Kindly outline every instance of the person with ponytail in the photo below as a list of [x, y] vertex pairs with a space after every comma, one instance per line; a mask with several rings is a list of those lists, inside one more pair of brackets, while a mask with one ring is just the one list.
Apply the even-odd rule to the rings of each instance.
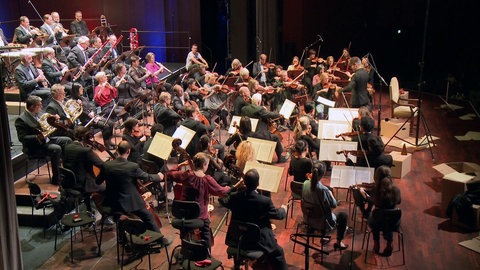
[[322, 184], [320, 180], [325, 175], [327, 165], [323, 162], [318, 162], [313, 166], [311, 179], [304, 182], [302, 192], [302, 200], [311, 204], [319, 206], [315, 208], [323, 212], [322, 217], [317, 221], [309, 219], [309, 224], [318, 224], [318, 230], [325, 232], [332, 231], [336, 226], [337, 230], [337, 239], [334, 245], [334, 250], [340, 249], [340, 251], [348, 248], [348, 245], [344, 244], [342, 241], [345, 235], [347, 228], [348, 215], [344, 212], [333, 213], [331, 209], [336, 208], [337, 202], [330, 188]]

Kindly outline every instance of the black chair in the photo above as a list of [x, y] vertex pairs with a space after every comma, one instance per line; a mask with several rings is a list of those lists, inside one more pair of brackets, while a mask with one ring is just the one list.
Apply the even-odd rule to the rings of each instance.
[[[83, 186], [77, 183], [76, 177], [75, 173], [71, 170], [65, 168], [59, 167], [60, 175], [60, 182], [59, 184], [61, 193], [64, 194], [67, 200], [73, 200], [75, 207], [76, 211], [79, 212], [79, 206], [83, 198], [85, 193]], [[91, 201], [87, 199], [88, 203]], [[90, 195], [85, 195], [86, 197]]]
[[[192, 238], [193, 231], [204, 226], [204, 221], [198, 218], [200, 214], [200, 206], [198, 202], [192, 201], [188, 201], [174, 200], [172, 204], [172, 216], [173, 214], [172, 226], [180, 231], [180, 238], [183, 239], [191, 240]], [[169, 269], [170, 269], [173, 262], [174, 255], [177, 250], [183, 246], [178, 244], [172, 251], [171, 255], [172, 261], [170, 262]], [[183, 260], [183, 258], [177, 257], [177, 261]]]
[[[120, 230], [124, 230], [127, 236], [127, 240], [130, 245], [134, 251], [141, 252], [141, 254], [148, 254], [149, 269], [151, 269], [151, 261], [150, 254], [155, 252], [159, 252], [161, 248], [165, 248], [165, 250], [168, 262], [170, 262], [168, 251], [168, 245], [161, 244], [164, 237], [161, 233], [155, 231], [147, 230], [147, 229], [143, 221], [139, 219], [127, 217], [128, 218], [119, 221]], [[124, 262], [125, 246], [123, 246], [122, 251], [122, 260], [121, 269], [123, 269]]]
[[[323, 255], [327, 255], [330, 253], [323, 250], [323, 246], [325, 242], [329, 242], [331, 237], [329, 235], [325, 234], [331, 229], [326, 220], [326, 214], [319, 206], [303, 200], [301, 202], [301, 207], [303, 215], [303, 221], [297, 224], [297, 226], [295, 234], [290, 235], [290, 239], [294, 242], [293, 251], [294, 253], [296, 244], [299, 244], [305, 247], [305, 269], [308, 269], [309, 259], [309, 250], [312, 249], [320, 253], [321, 263], [323, 263]], [[310, 240], [312, 240], [312, 244], [315, 238], [320, 238], [320, 249], [319, 249], [311, 244]], [[300, 226], [304, 226], [306, 229], [306, 233], [299, 233]], [[297, 239], [300, 237], [301, 240]]]
[[101, 256], [101, 248], [103, 237], [103, 233], [105, 228], [105, 224], [106, 220], [110, 217], [112, 217], [115, 222], [116, 242], [117, 260], [117, 264], [120, 264], [120, 253], [119, 251], [120, 241], [119, 234], [120, 236], [119, 227], [119, 219], [122, 214], [121, 212], [114, 212], [110, 206], [103, 205], [102, 208], [102, 218], [100, 222], [100, 234], [98, 252], [98, 256]]
[[[363, 231], [363, 225], [367, 226], [368, 218], [369, 214], [367, 209], [365, 208], [365, 204], [368, 204], [358, 188], [352, 188], [350, 192], [352, 194], [354, 201], [354, 207], [355, 207], [360, 211], [361, 219], [361, 225], [360, 230]], [[354, 222], [356, 222], [356, 215], [354, 215], [350, 214]]]
[[43, 218], [45, 219], [44, 234], [45, 238], [47, 228], [49, 224], [47, 217], [47, 208], [54, 209], [51, 211], [55, 211], [54, 208], [55, 204], [60, 204], [60, 194], [55, 192], [49, 193], [42, 190], [39, 185], [33, 182], [26, 180], [29, 189], [29, 193], [32, 204], [32, 218], [34, 215], [35, 210], [43, 210]]
[[294, 203], [297, 201], [297, 202], [301, 201], [302, 197], [302, 195], [303, 183], [301, 182], [291, 181], [290, 184], [291, 194], [288, 200], [287, 205], [287, 211], [285, 221], [285, 228], [287, 228], [288, 217], [289, 209], [290, 211], [290, 217], [293, 218]]
[[257, 260], [261, 258], [264, 254], [263, 250], [259, 250], [258, 243], [260, 239], [260, 229], [258, 225], [252, 223], [236, 221], [237, 220], [231, 220], [230, 222], [225, 240], [225, 244], [228, 246], [227, 250], [228, 258], [234, 258], [234, 269], [240, 269], [240, 265], [244, 264], [246, 269], [248, 269], [248, 262]]
[[[402, 253], [403, 265], [405, 265], [405, 259], [404, 238], [400, 223], [401, 221], [402, 211], [398, 208], [394, 209], [374, 209], [372, 212], [372, 219], [376, 220], [376, 224], [380, 227], [379, 231], [384, 231], [384, 230], [396, 232], [398, 235], [398, 250], [399, 252], [401, 247]], [[368, 248], [370, 236], [372, 230], [369, 230], [369, 227], [367, 225], [365, 232], [362, 244], [362, 250], [365, 243], [365, 239], [367, 239], [366, 251], [365, 256], [365, 263], [367, 262]]]
[[26, 154], [27, 157], [25, 167], [25, 180], [28, 181], [28, 177], [29, 163], [31, 161], [35, 161], [36, 159], [37, 167], [37, 175], [35, 176], [42, 175], [40, 172], [41, 161], [42, 162], [43, 162], [47, 165], [47, 169], [49, 178], [49, 182], [53, 184], [57, 184], [56, 183], [52, 183], [52, 178], [49, 163], [48, 156], [44, 155], [40, 155]]
[[[222, 262], [211, 258], [211, 256], [208, 248], [203, 241], [195, 241], [184, 239], [182, 239], [181, 248], [182, 255], [184, 260], [182, 264], [182, 269], [193, 270], [210, 270], [219, 268], [224, 269]], [[210, 262], [206, 264], [206, 260], [210, 260]]]

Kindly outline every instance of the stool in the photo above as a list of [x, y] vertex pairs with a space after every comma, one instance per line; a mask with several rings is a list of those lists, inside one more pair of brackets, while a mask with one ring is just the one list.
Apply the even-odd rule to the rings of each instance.
[[122, 213], [118, 212], [113, 212], [111, 208], [107, 206], [103, 206], [102, 213], [101, 225], [99, 242], [98, 245], [98, 255], [100, 258], [101, 254], [101, 248], [105, 223], [105, 222], [108, 218], [109, 217], [113, 217], [115, 221], [116, 240], [117, 258], [117, 264], [120, 264], [120, 262], [119, 241], [119, 225], [118, 227], [119, 218]]
[[[65, 226], [72, 228], [72, 230], [70, 230], [70, 245], [71, 261], [73, 264], [73, 234], [74, 228], [92, 224], [95, 225], [95, 219], [93, 218], [91, 213], [87, 212], [78, 212], [80, 213], [75, 213], [64, 215], [60, 222], [62, 224]], [[96, 230], [94, 230], [95, 238], [97, 243], [97, 247], [99, 247], [99, 241], [96, 232]], [[55, 245], [56, 247], [57, 234], [55, 234]], [[83, 240], [83, 233], [80, 227], [80, 231], [82, 236], [82, 242]]]

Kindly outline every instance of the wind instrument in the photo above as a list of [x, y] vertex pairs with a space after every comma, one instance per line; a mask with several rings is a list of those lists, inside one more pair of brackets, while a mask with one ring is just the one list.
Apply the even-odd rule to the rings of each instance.
[[74, 123], [81, 114], [82, 114], [83, 110], [83, 105], [76, 100], [72, 99], [71, 99], [67, 101], [64, 106], [64, 110], [66, 111], [69, 116], [71, 122]]
[[77, 74], [74, 75], [73, 80], [74, 81], [78, 80], [79, 77], [85, 72], [85, 68], [92, 63], [96, 56], [102, 51], [103, 47], [105, 47], [108, 42], [108, 40], [107, 39], [101, 46], [85, 63], [79, 70], [77, 73]]

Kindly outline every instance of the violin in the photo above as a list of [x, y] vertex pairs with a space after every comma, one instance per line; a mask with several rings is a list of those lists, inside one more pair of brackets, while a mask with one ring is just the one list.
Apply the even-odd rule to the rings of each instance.
[[344, 154], [345, 156], [349, 154], [356, 155], [354, 156], [359, 156], [363, 155], [368, 154], [368, 151], [360, 150], [340, 150], [335, 152], [337, 153], [335, 154], [341, 155], [339, 154]]
[[359, 131], [355, 131], [351, 132], [348, 132], [335, 135], [336, 138], [343, 137], [348, 137], [346, 136], [351, 137], [358, 136], [362, 134], [364, 134]]
[[115, 159], [116, 157], [114, 153], [113, 153], [102, 144], [98, 142], [93, 139], [89, 139], [91, 140], [87, 140], [83, 142], [88, 145], [94, 149], [95, 149], [101, 152], [107, 151], [107, 152], [112, 159]]

